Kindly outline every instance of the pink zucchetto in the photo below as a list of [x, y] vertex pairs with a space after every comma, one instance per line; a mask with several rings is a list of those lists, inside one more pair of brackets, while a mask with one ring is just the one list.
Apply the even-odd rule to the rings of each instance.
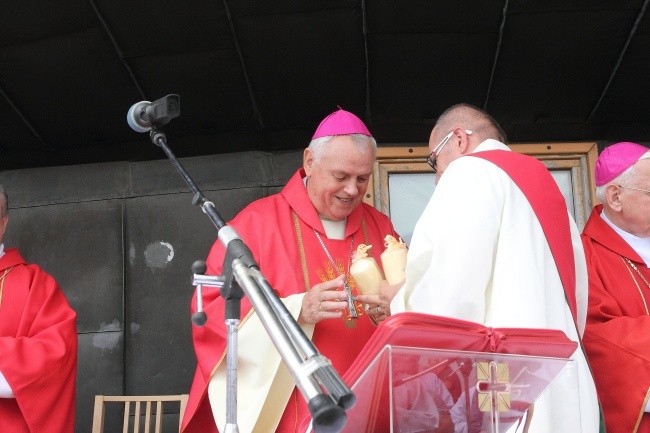
[[340, 135], [361, 134], [371, 137], [372, 136], [362, 120], [350, 112], [344, 110], [339, 107], [339, 109], [329, 115], [321, 122], [313, 136], [312, 140], [320, 137]]
[[630, 142], [621, 142], [612, 145], [604, 149], [597, 159], [595, 169], [595, 176], [596, 186], [601, 186], [608, 183], [617, 177], [639, 160], [650, 149], [638, 144]]

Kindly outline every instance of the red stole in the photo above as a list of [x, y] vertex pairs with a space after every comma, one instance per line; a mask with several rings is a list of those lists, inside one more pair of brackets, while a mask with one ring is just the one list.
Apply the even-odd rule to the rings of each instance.
[[539, 221], [553, 255], [571, 312], [575, 322], [577, 322], [576, 275], [568, 212], [565, 201], [556, 183], [545, 166], [536, 159], [526, 155], [504, 150], [493, 150], [468, 154], [489, 161], [501, 168], [513, 181], [526, 197]]

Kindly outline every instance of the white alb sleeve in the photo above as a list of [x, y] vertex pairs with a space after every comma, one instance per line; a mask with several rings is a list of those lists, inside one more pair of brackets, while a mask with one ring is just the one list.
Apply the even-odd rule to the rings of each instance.
[[0, 398], [15, 398], [13, 391], [6, 380], [1, 371], [0, 373]]

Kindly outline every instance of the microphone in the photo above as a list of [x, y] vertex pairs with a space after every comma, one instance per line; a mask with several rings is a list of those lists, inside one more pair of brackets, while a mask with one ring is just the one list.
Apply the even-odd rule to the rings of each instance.
[[127, 113], [127, 123], [134, 131], [142, 133], [150, 131], [152, 127], [161, 126], [167, 123], [172, 119], [180, 115], [180, 96], [173, 93], [153, 102], [143, 101], [137, 103], [131, 106]]

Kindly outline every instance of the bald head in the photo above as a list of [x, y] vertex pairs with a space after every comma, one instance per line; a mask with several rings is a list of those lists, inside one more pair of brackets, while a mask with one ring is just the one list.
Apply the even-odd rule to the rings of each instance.
[[506, 135], [496, 121], [484, 111], [474, 106], [467, 104], [458, 104], [451, 107], [441, 114], [432, 131], [429, 140], [429, 146], [430, 154], [427, 160], [434, 169], [436, 174], [436, 185], [447, 167], [455, 160], [464, 155], [473, 153], [479, 145], [488, 139], [495, 139], [506, 145]]
[[453, 106], [443, 112], [436, 123], [436, 129], [440, 131], [449, 131], [456, 127], [460, 127], [472, 131], [473, 135], [476, 139], [477, 144], [487, 139], [495, 139], [507, 145], [507, 138], [505, 133], [496, 121], [488, 114], [480, 108], [467, 104], [462, 103]]

